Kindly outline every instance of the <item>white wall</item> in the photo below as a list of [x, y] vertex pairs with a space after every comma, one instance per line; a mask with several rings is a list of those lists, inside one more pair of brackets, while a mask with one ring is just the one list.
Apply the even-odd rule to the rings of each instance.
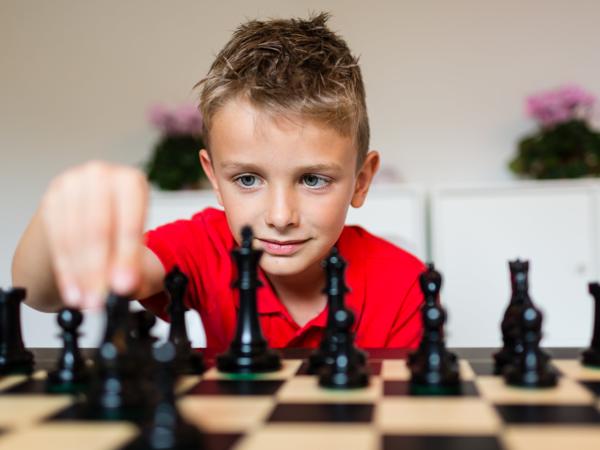
[[65, 167], [94, 157], [137, 165], [146, 158], [156, 136], [145, 121], [145, 109], [155, 101], [176, 102], [193, 98], [191, 87], [206, 72], [214, 54], [222, 47], [237, 24], [248, 18], [278, 16], [307, 16], [309, 11], [329, 10], [334, 15], [330, 26], [341, 33], [360, 57], [366, 84], [374, 147], [382, 151], [384, 163], [398, 170], [404, 180], [423, 184], [508, 179], [506, 163], [513, 151], [516, 139], [534, 126], [523, 115], [523, 99], [528, 93], [569, 81], [578, 82], [600, 96], [600, 59], [598, 55], [600, 2], [579, 0], [564, 1], [470, 0], [446, 2], [433, 0], [372, 2], [335, 0], [295, 1], [267, 0], [214, 2], [192, 1], [60, 1], [0, 0], [0, 204], [1, 212], [0, 285], [10, 284], [10, 256], [49, 179]]

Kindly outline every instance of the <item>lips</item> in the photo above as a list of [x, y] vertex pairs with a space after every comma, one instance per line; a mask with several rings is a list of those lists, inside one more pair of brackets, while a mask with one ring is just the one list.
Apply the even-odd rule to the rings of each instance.
[[282, 256], [286, 256], [291, 255], [298, 251], [304, 243], [308, 242], [308, 239], [300, 240], [295, 240], [279, 241], [262, 239], [258, 239], [263, 245], [265, 252], [273, 255]]

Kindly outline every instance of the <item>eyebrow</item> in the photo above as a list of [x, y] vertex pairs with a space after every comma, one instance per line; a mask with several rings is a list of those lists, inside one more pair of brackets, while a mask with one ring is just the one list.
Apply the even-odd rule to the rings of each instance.
[[[220, 164], [222, 169], [227, 170], [237, 171], [260, 172], [261, 170], [260, 166], [252, 163], [246, 163], [231, 161], [225, 161]], [[343, 168], [339, 165], [334, 163], [326, 164], [316, 164], [300, 167], [299, 166], [298, 171], [307, 172], [313, 172], [326, 171], [341, 172]]]

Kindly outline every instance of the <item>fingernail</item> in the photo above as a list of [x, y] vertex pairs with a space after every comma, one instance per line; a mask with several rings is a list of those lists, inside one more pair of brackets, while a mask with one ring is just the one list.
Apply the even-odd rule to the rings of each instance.
[[134, 274], [129, 270], [120, 269], [114, 272], [112, 278], [112, 288], [117, 294], [124, 295], [130, 294], [134, 287], [134, 283], [135, 279]]
[[65, 288], [64, 299], [65, 303], [69, 306], [75, 306], [79, 304], [81, 300], [82, 295], [80, 289], [75, 285], [70, 285]]

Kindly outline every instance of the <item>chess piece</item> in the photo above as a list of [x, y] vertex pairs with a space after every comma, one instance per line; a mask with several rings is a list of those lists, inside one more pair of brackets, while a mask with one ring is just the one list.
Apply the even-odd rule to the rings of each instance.
[[345, 308], [338, 309], [334, 316], [333, 338], [336, 343], [332, 353], [328, 355], [333, 361], [322, 366], [320, 370], [319, 381], [319, 385], [326, 388], [343, 389], [349, 389], [365, 387], [369, 384], [368, 372], [365, 360], [365, 355], [354, 346], [354, 335], [351, 330], [354, 320], [354, 316], [352, 312]]
[[257, 276], [257, 265], [262, 251], [252, 249], [253, 234], [250, 227], [246, 226], [242, 231], [242, 240], [241, 247], [233, 250], [232, 255], [237, 265], [238, 271], [238, 279], [233, 283], [233, 287], [239, 289], [239, 305], [238, 318], [235, 336], [228, 350], [217, 357], [217, 370], [228, 373], [240, 373], [271, 372], [281, 369], [280, 357], [276, 352], [269, 348], [261, 330], [258, 315], [256, 295], [256, 289], [262, 285]]
[[425, 299], [422, 309], [424, 332], [419, 347], [416, 352], [409, 357], [408, 365], [411, 371], [410, 387], [412, 393], [430, 395], [458, 392], [461, 386], [456, 355], [448, 351], [445, 345], [444, 332], [443, 328], [446, 320], [446, 314], [439, 302], [439, 293], [441, 289], [442, 279], [441, 274], [435, 269], [433, 264], [428, 264], [427, 270], [420, 275], [420, 286]]
[[546, 354], [541, 351], [540, 347], [540, 343], [542, 335], [542, 313], [531, 303], [525, 306], [521, 311], [519, 325], [522, 333], [523, 351], [518, 356], [517, 360], [506, 367], [504, 371], [505, 381], [510, 385], [525, 387], [540, 388], [546, 388], [556, 386], [557, 382], [557, 376], [555, 371], [550, 367], [549, 360]]
[[593, 334], [590, 347], [582, 353], [582, 363], [587, 366], [596, 367], [600, 367], [600, 284], [596, 283], [589, 283], [589, 293], [593, 296], [594, 304], [594, 315]]
[[26, 295], [26, 290], [22, 288], [12, 288], [5, 290], [0, 289], [0, 374], [29, 374], [33, 372], [34, 362], [33, 354], [25, 349], [21, 332], [20, 306]]
[[146, 309], [130, 313], [130, 321], [131, 325], [129, 332], [128, 348], [127, 352], [132, 360], [135, 367], [135, 371], [132, 376], [149, 404], [157, 395], [156, 388], [153, 381], [155, 366], [153, 358], [148, 356], [152, 354], [156, 338], [150, 333], [156, 322], [155, 316]]
[[202, 433], [193, 426], [185, 422], [179, 413], [176, 405], [175, 390], [177, 355], [176, 345], [170, 341], [153, 349], [152, 355], [156, 365], [155, 380], [159, 395], [157, 401], [152, 409], [150, 422], [143, 427], [142, 434], [142, 444], [140, 448], [155, 450], [188, 450], [205, 448]]
[[201, 374], [204, 370], [204, 365], [202, 355], [192, 349], [191, 344], [188, 337], [185, 320], [185, 309], [184, 300], [188, 279], [185, 274], [182, 273], [176, 265], [165, 277], [165, 287], [171, 299], [169, 307], [170, 323], [169, 341], [173, 343], [175, 347], [177, 355], [175, 364], [177, 373], [182, 374]]
[[157, 339], [150, 333], [156, 322], [156, 318], [153, 314], [146, 310], [140, 310], [131, 314], [132, 326], [130, 330], [130, 334], [131, 342], [135, 345], [136, 349], [144, 359], [148, 358]]
[[103, 341], [98, 350], [95, 362], [95, 370], [86, 406], [86, 415], [105, 420], [119, 420], [128, 419], [135, 420], [143, 418], [145, 409], [154, 399], [145, 392], [136, 375], [138, 373], [137, 360], [130, 352], [131, 337], [130, 324], [129, 301], [126, 297], [110, 294], [106, 302], [106, 329]]
[[494, 359], [494, 374], [501, 374], [506, 367], [514, 362], [523, 351], [523, 344], [521, 340], [521, 331], [519, 327], [521, 310], [527, 305], [531, 303], [528, 292], [528, 278], [529, 262], [518, 260], [508, 262], [509, 266], [511, 283], [511, 297], [510, 302], [504, 314], [501, 327], [503, 342], [503, 348], [493, 355]]
[[[326, 274], [326, 285], [323, 292], [327, 294], [328, 313], [327, 322], [319, 347], [309, 356], [307, 373], [316, 374], [324, 365], [334, 365], [334, 356], [338, 349], [338, 345], [337, 338], [340, 333], [336, 328], [336, 313], [345, 309], [344, 297], [349, 290], [345, 282], [345, 271], [346, 263], [339, 254], [337, 248], [333, 247], [327, 258], [323, 263]], [[366, 357], [365, 353], [357, 350], [356, 355], [360, 360], [362, 365], [366, 365]]]
[[87, 385], [90, 375], [84, 359], [81, 354], [77, 340], [79, 335], [78, 329], [83, 320], [83, 315], [79, 310], [70, 308], [63, 308], [59, 313], [57, 317], [57, 321], [62, 330], [63, 348], [56, 369], [48, 374], [46, 382], [46, 388], [48, 392], [74, 393], [82, 392]]

